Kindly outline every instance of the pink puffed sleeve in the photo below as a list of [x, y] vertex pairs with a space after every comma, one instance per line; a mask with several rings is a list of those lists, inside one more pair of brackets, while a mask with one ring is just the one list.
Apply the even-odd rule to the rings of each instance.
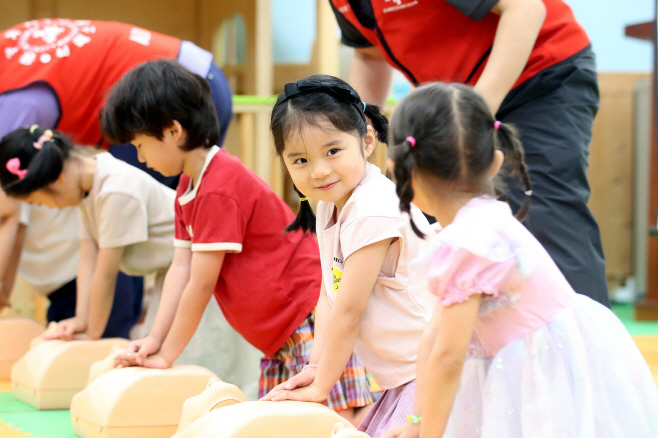
[[494, 299], [499, 297], [502, 292], [507, 292], [518, 284], [518, 263], [517, 258], [513, 251], [502, 251], [508, 254], [503, 255], [500, 251], [493, 252], [495, 256], [479, 255], [466, 247], [442, 242], [434, 248], [428, 273], [430, 290], [439, 297], [439, 301], [446, 306], [467, 301], [472, 294], [483, 294], [485, 299]]

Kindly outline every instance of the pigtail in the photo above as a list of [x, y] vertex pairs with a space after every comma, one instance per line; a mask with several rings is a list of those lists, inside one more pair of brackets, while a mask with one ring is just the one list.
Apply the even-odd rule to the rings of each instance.
[[524, 201], [514, 216], [520, 221], [524, 221], [529, 212], [531, 202], [532, 188], [531, 181], [527, 166], [524, 157], [524, 150], [517, 130], [513, 125], [507, 124], [499, 123], [497, 129], [499, 144], [505, 155], [505, 163], [511, 170], [511, 174], [518, 174], [524, 185], [525, 193]]
[[301, 229], [303, 233], [309, 232], [314, 233], [316, 232], [316, 218], [314, 213], [307, 198], [299, 191], [295, 185], [293, 185], [294, 190], [300, 197], [301, 201], [298, 213], [295, 219], [285, 230], [285, 232], [290, 232], [297, 231]]
[[396, 183], [396, 192], [400, 200], [399, 207], [402, 212], [406, 212], [409, 216], [410, 221], [410, 225], [415, 234], [422, 238], [426, 236], [417, 227], [413, 220], [411, 212], [411, 203], [414, 197], [414, 191], [412, 185], [412, 171], [414, 167], [414, 160], [411, 149], [413, 147], [409, 140], [405, 140], [402, 145], [396, 148], [393, 157], [395, 162], [394, 171]]
[[388, 139], [388, 130], [389, 122], [387, 117], [382, 114], [378, 106], [370, 104], [364, 103], [365, 107], [364, 112], [365, 116], [370, 120], [373, 127], [376, 132], [378, 141], [385, 143], [387, 143]]
[[[58, 132], [42, 128], [35, 125], [29, 129], [21, 128], [3, 137], [0, 143], [0, 160], [6, 163], [0, 173], [0, 181], [2, 188], [9, 196], [18, 197], [27, 195], [46, 186], [59, 178], [66, 160], [69, 156], [72, 146], [70, 139]], [[9, 162], [13, 162], [14, 166], [8, 166]]]

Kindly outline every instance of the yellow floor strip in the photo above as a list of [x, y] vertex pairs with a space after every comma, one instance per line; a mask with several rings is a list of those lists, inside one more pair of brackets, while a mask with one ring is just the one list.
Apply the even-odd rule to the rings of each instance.
[[9, 423], [5, 423], [0, 417], [0, 438], [20, 438], [33, 437], [33, 435], [28, 432], [25, 432], [19, 427], [14, 426]]
[[658, 336], [654, 335], [643, 335], [639, 336], [634, 336], [633, 338], [637, 345], [641, 353], [649, 366], [656, 384], [658, 387]]

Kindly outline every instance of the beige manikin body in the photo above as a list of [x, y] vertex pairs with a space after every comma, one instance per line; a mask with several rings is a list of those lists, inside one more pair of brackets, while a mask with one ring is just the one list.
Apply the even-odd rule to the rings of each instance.
[[41, 335], [44, 331], [44, 327], [35, 321], [27, 318], [8, 318], [6, 319], [0, 319], [0, 379], [7, 379], [10, 377], [11, 367], [29, 350], [32, 339]]
[[13, 394], [15, 398], [39, 409], [68, 409], [73, 396], [86, 386], [90, 369], [93, 363], [107, 356], [115, 345], [126, 348], [130, 342], [125, 339], [115, 338], [96, 340], [79, 340], [69, 341], [57, 340], [45, 341], [38, 343], [25, 354], [12, 368], [11, 377]]
[[214, 373], [202, 367], [191, 365], [181, 365], [166, 369], [152, 369], [140, 367], [133, 367], [112, 369], [114, 352], [109, 357], [94, 364], [89, 374], [89, 384], [84, 390], [74, 396], [70, 407], [73, 430], [79, 436], [86, 438], [169, 438], [176, 432], [184, 403], [189, 398], [203, 392], [210, 378], [218, 379]]
[[235, 386], [212, 379], [203, 393], [185, 402], [178, 433], [172, 438], [199, 438], [211, 436], [217, 438], [368, 438], [368, 436], [355, 430], [353, 426], [334, 411], [320, 404], [290, 401], [282, 402], [248, 402]]

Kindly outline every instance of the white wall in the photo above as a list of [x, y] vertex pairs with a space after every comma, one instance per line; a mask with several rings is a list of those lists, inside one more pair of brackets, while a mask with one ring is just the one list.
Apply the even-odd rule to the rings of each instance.
[[655, 8], [656, 4], [655, 0], [566, 0], [572, 8], [577, 19], [589, 34], [597, 58], [598, 70], [602, 71], [647, 72], [652, 70], [653, 55], [651, 43], [626, 37], [623, 30], [626, 25], [654, 20]]

